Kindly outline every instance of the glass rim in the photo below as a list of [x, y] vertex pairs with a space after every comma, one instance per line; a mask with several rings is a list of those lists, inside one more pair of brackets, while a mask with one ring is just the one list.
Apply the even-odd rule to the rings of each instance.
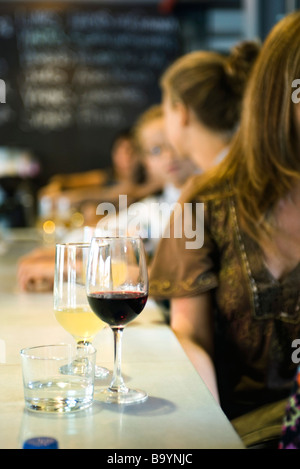
[[94, 236], [92, 237], [92, 241], [95, 240], [116, 240], [120, 239], [131, 240], [138, 240], [143, 241], [143, 240], [140, 235], [132, 236], [120, 235], [122, 236]]
[[[59, 357], [51, 356], [53, 357], [39, 356], [35, 355], [34, 352], [36, 350], [46, 349], [50, 349], [55, 347], [60, 348], [66, 348], [71, 351], [77, 348], [71, 344], [65, 343], [59, 343], [57, 344], [52, 344], [40, 345], [22, 348], [20, 351], [20, 355], [25, 358], [28, 358], [36, 360], [53, 360], [57, 361], [66, 360], [66, 357]], [[92, 344], [87, 345], [83, 345], [82, 348], [88, 350], [87, 356], [93, 355], [97, 352], [95, 348]]]
[[85, 247], [89, 248], [90, 247], [90, 243], [88, 242], [67, 242], [65, 243], [56, 243], [56, 247], [77, 247], [75, 246], [81, 247]]

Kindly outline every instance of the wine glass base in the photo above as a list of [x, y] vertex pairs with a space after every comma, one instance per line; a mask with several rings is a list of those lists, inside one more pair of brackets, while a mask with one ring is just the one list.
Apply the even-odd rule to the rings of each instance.
[[[78, 375], [86, 373], [86, 365], [85, 363], [80, 361], [81, 360], [75, 360], [74, 362], [68, 365], [63, 366], [60, 368], [60, 372], [65, 375]], [[110, 371], [106, 368], [95, 365], [95, 378], [99, 379], [103, 379], [107, 377]]]
[[95, 394], [94, 398], [98, 401], [111, 404], [121, 404], [126, 405], [130, 404], [141, 403], [147, 400], [148, 394], [141, 390], [128, 389], [127, 387], [125, 391], [114, 390], [110, 388], [95, 390]]
[[107, 368], [98, 366], [96, 364], [95, 369], [95, 378], [100, 379], [106, 378], [109, 374], [109, 370]]

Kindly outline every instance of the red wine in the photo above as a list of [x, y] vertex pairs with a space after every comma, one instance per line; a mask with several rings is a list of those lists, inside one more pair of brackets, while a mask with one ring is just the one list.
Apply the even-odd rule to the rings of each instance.
[[148, 295], [143, 292], [131, 292], [126, 291], [122, 292], [96, 292], [88, 295], [88, 300], [91, 308], [98, 317], [111, 326], [122, 326], [128, 323], [137, 317], [137, 316], [143, 309], [147, 301]]

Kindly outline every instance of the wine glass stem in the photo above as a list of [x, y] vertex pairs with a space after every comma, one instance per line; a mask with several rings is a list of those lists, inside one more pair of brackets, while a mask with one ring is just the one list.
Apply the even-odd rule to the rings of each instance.
[[114, 336], [114, 368], [112, 381], [110, 387], [110, 389], [117, 392], [122, 391], [126, 391], [126, 387], [123, 380], [121, 370], [122, 343], [123, 327], [117, 327], [112, 329]]
[[82, 340], [78, 340], [77, 343], [77, 349], [79, 349], [84, 346], [87, 346], [91, 344], [91, 342], [85, 339], [80, 339]]
[[82, 355], [83, 350], [84, 352], [84, 347], [90, 345], [90, 342], [86, 340], [82, 339], [84, 340], [78, 340], [76, 346], [77, 344], [76, 362], [84, 366], [86, 363], [86, 358], [83, 358]]

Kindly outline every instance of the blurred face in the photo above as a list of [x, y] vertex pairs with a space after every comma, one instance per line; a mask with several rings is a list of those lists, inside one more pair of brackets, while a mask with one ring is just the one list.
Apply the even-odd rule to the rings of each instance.
[[113, 165], [115, 169], [117, 174], [125, 176], [131, 175], [136, 161], [131, 141], [125, 138], [121, 138], [117, 140], [113, 148], [112, 157]]
[[148, 173], [153, 177], [158, 178], [164, 183], [171, 183], [177, 186], [182, 185], [195, 169], [189, 160], [179, 158], [171, 146], [166, 136], [165, 125], [165, 121], [163, 117], [161, 117], [145, 125], [141, 132], [141, 141], [143, 142], [144, 158]]

